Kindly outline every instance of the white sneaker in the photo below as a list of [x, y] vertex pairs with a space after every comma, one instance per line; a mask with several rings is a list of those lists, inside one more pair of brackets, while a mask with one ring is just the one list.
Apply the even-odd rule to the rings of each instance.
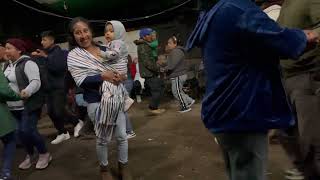
[[302, 175], [288, 175], [284, 177], [288, 180], [303, 180], [306, 178]]
[[284, 177], [288, 180], [303, 180], [306, 178], [302, 175], [304, 174], [297, 169], [295, 167], [294, 169], [290, 169], [285, 172], [287, 175]]
[[19, 169], [24, 170], [25, 170], [29, 169], [32, 165], [32, 159], [30, 155], [28, 155], [24, 158], [26, 159], [21, 163], [20, 162]]
[[79, 133], [83, 126], [84, 126], [84, 122], [81, 120], [80, 119], [78, 123], [74, 128], [74, 137], [79, 137]]
[[195, 100], [191, 100], [193, 101], [186, 107], [192, 108], [191, 107], [195, 102]]
[[217, 145], [219, 145], [219, 143], [216, 137], [215, 136], [214, 140]]
[[141, 95], [136, 95], [137, 102], [140, 103], [142, 102]]
[[66, 140], [70, 139], [70, 136], [68, 132], [67, 133], [58, 135], [55, 140], [51, 141], [52, 142], [50, 143], [55, 145], [60, 143]]
[[301, 173], [298, 169], [294, 168], [295, 169], [290, 169], [285, 171], [286, 174], [289, 175], [296, 175], [297, 176], [302, 175], [302, 171]]
[[130, 139], [136, 137], [136, 134], [133, 132], [127, 134], [127, 139]]
[[124, 112], [125, 110], [125, 112], [129, 110], [132, 105], [133, 105], [134, 101], [132, 98], [129, 97], [125, 99]]
[[52, 155], [51, 157], [50, 153], [46, 153], [44, 154], [39, 154], [39, 158], [37, 163], [36, 165], [36, 169], [41, 170], [47, 168], [49, 164], [52, 160]]

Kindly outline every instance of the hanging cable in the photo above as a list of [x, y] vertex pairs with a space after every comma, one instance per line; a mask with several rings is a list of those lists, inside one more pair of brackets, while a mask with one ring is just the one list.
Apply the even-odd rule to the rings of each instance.
[[123, 19], [120, 21], [125, 22], [129, 22], [136, 21], [140, 20], [147, 19], [157, 16], [161, 15], [174, 10], [179, 8], [183, 6], [192, 1], [193, 0], [188, 0], [178, 5], [171, 8], [165, 10], [158, 13], [147, 16], [134, 18], [128, 19]]
[[51, 16], [53, 16], [66, 19], [70, 20], [73, 18], [65, 16], [64, 16], [57, 14], [41, 10], [28, 5], [19, 1], [15, 0], [12, 1], [14, 2], [25, 7], [37, 12], [45, 14]]
[[[147, 19], [157, 16], [161, 15], [179, 8], [192, 1], [193, 0], [188, 0], [180, 4], [165, 10], [161, 11], [161, 12], [150, 15], [134, 18], [124, 19], [120, 19], [121, 22], [132, 22]], [[60, 15], [55, 13], [44, 11], [21, 2], [17, 0], [14, 0], [12, 1], [20, 5], [37, 12], [51, 16], [52, 16], [56, 17], [70, 20], [73, 19], [72, 17]], [[90, 22], [97, 23], [105, 23], [110, 20], [101, 19], [99, 20], [89, 20]]]

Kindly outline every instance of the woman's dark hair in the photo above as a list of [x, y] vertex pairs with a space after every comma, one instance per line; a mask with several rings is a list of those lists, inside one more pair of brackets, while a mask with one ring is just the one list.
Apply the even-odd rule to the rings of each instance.
[[69, 24], [68, 29], [69, 27], [69, 38], [68, 36], [69, 48], [70, 50], [74, 48], [79, 46], [76, 41], [74, 37], [73, 31], [74, 33], [74, 27], [76, 23], [81, 22], [85, 23], [89, 28], [93, 35], [93, 33], [92, 28], [90, 22], [86, 19], [82, 17], [76, 17], [74, 18], [73, 18]]
[[183, 46], [183, 44], [179, 35], [180, 34], [176, 35], [175, 34], [173, 35], [168, 39], [170, 39], [176, 44], [179, 46]]

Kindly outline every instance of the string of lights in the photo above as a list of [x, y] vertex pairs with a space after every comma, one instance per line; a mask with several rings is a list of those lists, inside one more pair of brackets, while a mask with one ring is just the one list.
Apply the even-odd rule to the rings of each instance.
[[[193, 0], [188, 0], [180, 4], [170, 8], [157, 13], [145, 16], [139, 17], [134, 18], [120, 19], [121, 22], [131, 22], [143, 20], [153, 18], [153, 17], [161, 15], [177, 9], [183, 6], [192, 1]], [[20, 5], [37, 12], [51, 16], [71, 20], [72, 18], [72, 17], [60, 15], [55, 13], [42, 10], [31, 6], [21, 2], [17, 0], [14, 0], [12, 1]], [[101, 19], [97, 20], [93, 19], [90, 20], [90, 22], [95, 23], [105, 23], [109, 20]]]

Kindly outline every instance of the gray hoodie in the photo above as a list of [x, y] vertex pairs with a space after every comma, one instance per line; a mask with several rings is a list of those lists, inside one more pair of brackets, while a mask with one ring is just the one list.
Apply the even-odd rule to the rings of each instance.
[[185, 50], [183, 47], [179, 46], [177, 47], [171, 51], [168, 57], [167, 64], [168, 64], [166, 68], [168, 73], [169, 78], [174, 78], [183, 75], [187, 73], [187, 64], [185, 60]]
[[114, 31], [115, 35], [115, 39], [106, 45], [107, 49], [106, 51], [101, 51], [101, 54], [105, 61], [104, 62], [111, 66], [117, 71], [121, 74], [127, 74], [128, 53], [128, 50], [124, 40], [126, 35], [126, 31], [125, 28], [121, 22], [117, 21], [109, 21], [108, 23], [112, 24]]

